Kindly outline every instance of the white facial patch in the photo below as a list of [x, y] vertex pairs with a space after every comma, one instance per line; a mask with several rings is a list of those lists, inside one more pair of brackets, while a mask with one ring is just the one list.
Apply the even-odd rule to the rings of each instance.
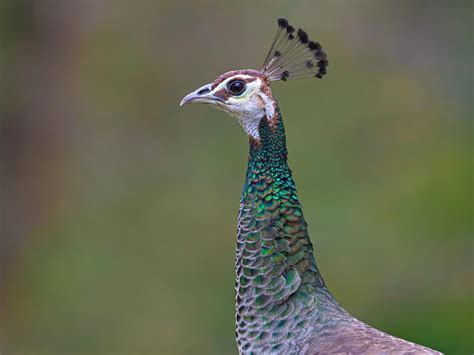
[[[260, 139], [258, 130], [261, 119], [266, 115], [270, 118], [274, 116], [274, 107], [271, 99], [260, 90], [262, 82], [260, 78], [258, 78], [253, 81], [246, 83], [246, 90], [239, 96], [231, 96], [224, 102], [217, 102], [216, 107], [226, 112], [237, 120], [243, 128], [248, 136], [256, 140]], [[238, 74], [225, 80], [216, 87], [212, 92], [217, 92], [225, 88], [229, 82], [238, 78], [243, 79], [256, 78], [252, 76]]]

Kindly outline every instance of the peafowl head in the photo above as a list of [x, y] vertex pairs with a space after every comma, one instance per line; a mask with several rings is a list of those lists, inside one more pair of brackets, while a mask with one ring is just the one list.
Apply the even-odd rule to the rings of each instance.
[[270, 82], [279, 80], [286, 81], [292, 79], [314, 77], [321, 79], [325, 75], [328, 64], [327, 56], [318, 42], [310, 40], [307, 33], [301, 29], [295, 30], [286, 19], [279, 18], [277, 32], [266, 58], [262, 70], [255, 70], [251, 69], [230, 71], [219, 76], [211, 83], [203, 86], [185, 96], [180, 103], [181, 106], [187, 103], [205, 103], [224, 111], [236, 119], [251, 139], [259, 140], [258, 128], [261, 120], [265, 118], [274, 123], [278, 117], [278, 105], [271, 91]]

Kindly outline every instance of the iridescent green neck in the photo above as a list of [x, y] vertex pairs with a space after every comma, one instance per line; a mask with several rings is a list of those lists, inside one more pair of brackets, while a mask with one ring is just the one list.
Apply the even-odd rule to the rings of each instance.
[[301, 206], [298, 199], [294, 182], [287, 161], [287, 153], [284, 128], [280, 113], [278, 112], [278, 121], [270, 124], [266, 117], [262, 118], [259, 128], [260, 142], [251, 141], [247, 174], [241, 201], [237, 241], [236, 262], [236, 321], [237, 339], [241, 352], [255, 351], [258, 353], [278, 350], [281, 345], [301, 340], [305, 335], [305, 328], [316, 309], [316, 295], [319, 290], [325, 290], [324, 282], [318, 271]]
[[287, 160], [286, 135], [280, 112], [277, 112], [278, 117], [277, 122], [270, 123], [267, 117], [263, 117], [260, 122], [259, 129], [259, 134], [260, 140], [256, 141], [250, 138], [250, 150], [249, 163], [253, 163], [265, 161], [266, 162], [286, 164]]
[[[313, 253], [313, 248], [307, 233], [307, 225], [303, 215], [302, 207], [297, 196], [296, 186], [287, 162], [286, 136], [281, 113], [277, 109], [278, 121], [270, 124], [266, 117], [262, 118], [259, 128], [260, 142], [251, 141], [247, 173], [241, 201], [250, 207], [256, 208], [255, 217], [262, 220], [266, 219], [281, 225], [287, 241], [297, 240], [303, 244], [304, 260], [315, 264]], [[302, 273], [308, 270], [305, 266], [297, 269]], [[295, 250], [291, 249], [290, 254]]]

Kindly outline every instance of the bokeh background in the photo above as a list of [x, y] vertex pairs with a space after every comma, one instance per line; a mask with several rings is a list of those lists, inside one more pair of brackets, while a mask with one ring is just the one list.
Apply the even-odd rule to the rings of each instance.
[[177, 106], [184, 95], [226, 71], [238, 68], [260, 68], [274, 34], [276, 17], [284, 16], [322, 43], [331, 63], [325, 80], [300, 80], [273, 84], [286, 124], [290, 159], [323, 276], [340, 303], [359, 318], [387, 332], [453, 354], [473, 353], [473, 254], [472, 133], [473, 45], [473, 1], [267, 1], [103, 1], [1, 0], [0, 5], [1, 72], [0, 119], [0, 353], [9, 354], [234, 354], [234, 255], [237, 209], [245, 172], [248, 147], [244, 133], [232, 119], [207, 106]]

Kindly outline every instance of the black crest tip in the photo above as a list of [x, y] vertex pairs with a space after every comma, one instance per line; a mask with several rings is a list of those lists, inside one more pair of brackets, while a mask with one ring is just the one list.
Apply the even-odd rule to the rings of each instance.
[[308, 33], [301, 29], [299, 29], [297, 33], [298, 36], [301, 43], [303, 44], [307, 44], [309, 41]]
[[326, 53], [322, 51], [316, 51], [314, 55], [315, 58], [319, 60], [320, 59], [326, 59], [327, 57]]
[[277, 23], [278, 21], [278, 26], [284, 28], [286, 28], [288, 25], [289, 24], [287, 19], [283, 18], [278, 18]]
[[316, 48], [316, 42], [315, 42], [311, 40], [310, 42], [309, 40], [308, 46], [307, 44], [308, 48], [310, 48], [311, 50], [315, 50]]
[[300, 39], [304, 39], [309, 40], [308, 37], [308, 36], [307, 32], [300, 28], [299, 30], [298, 28], [297, 34]]
[[322, 59], [318, 61], [317, 65], [319, 68], [323, 68], [327, 67], [329, 63], [327, 59]]
[[318, 42], [311, 41], [308, 43], [308, 47], [312, 50], [317, 51], [321, 51], [322, 49], [322, 47], [320, 43]]
[[319, 42], [310, 39], [307, 32], [301, 28], [296, 28], [289, 24], [288, 20], [284, 18], [277, 18], [278, 26], [274, 40], [271, 46], [264, 63], [262, 73], [266, 74], [270, 81], [280, 80], [285, 81], [296, 78], [312, 77], [323, 78], [327, 73], [326, 68], [328, 65], [327, 56]]

